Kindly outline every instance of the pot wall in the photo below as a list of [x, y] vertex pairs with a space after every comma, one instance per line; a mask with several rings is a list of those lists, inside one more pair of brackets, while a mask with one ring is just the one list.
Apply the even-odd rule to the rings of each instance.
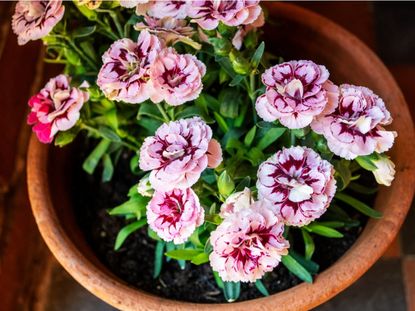
[[279, 310], [308, 310], [326, 301], [350, 285], [372, 266], [387, 248], [397, 233], [410, 206], [414, 191], [415, 177], [415, 170], [412, 158], [415, 152], [413, 124], [403, 96], [391, 75], [380, 61], [365, 45], [352, 35], [327, 19], [293, 5], [285, 3], [267, 3], [270, 13], [279, 26], [265, 26], [267, 48], [288, 59], [310, 59], [318, 63], [325, 64], [331, 71], [331, 79], [339, 84], [346, 82], [368, 86], [384, 99], [395, 120], [390, 129], [396, 130], [399, 135], [391, 154], [392, 158], [397, 165], [396, 179], [390, 188], [382, 187], [377, 197], [375, 207], [384, 213], [382, 220], [370, 220], [360, 237], [350, 250], [331, 267], [317, 276], [313, 284], [302, 284], [280, 293], [250, 301], [230, 304], [217, 304], [213, 305], [178, 302], [154, 296], [130, 287], [103, 266], [87, 244], [75, 221], [71, 206], [70, 193], [74, 193], [67, 178], [71, 163], [71, 148], [59, 149], [42, 145], [32, 136], [28, 158], [28, 176], [29, 192], [32, 209], [42, 235], [52, 252], [65, 269], [80, 283], [94, 294], [115, 307], [124, 310], [193, 310], [220, 310], [274, 310], [277, 305]]

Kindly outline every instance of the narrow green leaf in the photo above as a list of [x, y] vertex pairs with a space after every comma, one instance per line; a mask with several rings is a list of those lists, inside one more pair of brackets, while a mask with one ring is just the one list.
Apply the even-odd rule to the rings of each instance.
[[219, 288], [223, 290], [224, 286], [224, 284], [218, 273], [216, 271], [212, 271], [212, 272], [214, 276], [214, 278]]
[[331, 238], [342, 238], [343, 236], [343, 234], [336, 230], [329, 227], [326, 227], [322, 225], [316, 223], [312, 223], [309, 225], [303, 227], [310, 232], [323, 236]]
[[258, 289], [261, 294], [265, 296], [269, 296], [269, 293], [267, 289], [261, 280], [257, 280], [255, 283], [256, 288]]
[[138, 216], [146, 210], [147, 203], [149, 202], [149, 198], [143, 197], [139, 195], [134, 197], [120, 205], [114, 208], [109, 211], [109, 215], [113, 216], [118, 215], [123, 215], [134, 214], [139, 218]]
[[248, 147], [250, 147], [255, 137], [257, 127], [254, 125], [248, 132], [245, 137], [244, 142], [244, 144]]
[[120, 230], [116, 238], [115, 246], [114, 249], [117, 250], [120, 248], [128, 236], [142, 227], [147, 223], [146, 219], [142, 219], [140, 220], [132, 223], [126, 226]]
[[315, 222], [315, 224], [318, 224], [326, 227], [335, 228], [340, 228], [345, 227], [345, 222], [339, 221], [323, 221], [319, 222]]
[[111, 180], [114, 172], [114, 167], [111, 158], [108, 154], [104, 154], [103, 159], [103, 167], [102, 178], [102, 182], [107, 182]]
[[95, 31], [96, 30], [96, 26], [94, 25], [92, 26], [80, 27], [75, 29], [72, 33], [72, 37], [76, 38], [85, 37], [92, 35]]
[[377, 187], [367, 187], [357, 183], [353, 182], [351, 182], [348, 187], [348, 189], [350, 189], [353, 191], [358, 193], [370, 195], [375, 193], [379, 190], [378, 189]]
[[[172, 242], [167, 242], [166, 245], [166, 252], [169, 252], [175, 249], [175, 244]], [[167, 262], [171, 261], [172, 258], [168, 257], [166, 257], [166, 260]]]
[[222, 132], [227, 133], [229, 129], [229, 128], [226, 122], [220, 114], [218, 114], [215, 110], [214, 115], [214, 116], [219, 126], [222, 131]]
[[239, 298], [240, 292], [240, 282], [223, 282], [224, 288], [223, 286], [223, 290], [225, 298], [228, 302], [232, 302], [237, 300]]
[[202, 243], [200, 241], [199, 236], [199, 232], [197, 228], [189, 238], [189, 241], [196, 247], [203, 247]]
[[355, 159], [356, 162], [363, 168], [370, 171], [373, 171], [377, 169], [377, 167], [373, 161], [373, 160], [377, 158], [377, 157], [375, 154], [374, 156], [370, 155], [368, 156], [360, 156], [356, 158]]
[[121, 142], [121, 138], [109, 127], [105, 126], [100, 126], [98, 129], [99, 132], [102, 137], [106, 139], [110, 140], [114, 142]]
[[266, 43], [262, 42], [261, 43], [256, 50], [251, 59], [251, 62], [253, 69], [256, 69], [258, 66], [262, 58], [265, 48], [265, 44]]
[[176, 249], [165, 253], [165, 255], [174, 259], [179, 260], [191, 260], [195, 257], [203, 252], [203, 250], [199, 249]]
[[196, 256], [191, 260], [192, 263], [196, 265], [200, 265], [209, 262], [209, 255], [203, 252]]
[[70, 143], [74, 140], [77, 135], [78, 131], [61, 131], [63, 132], [58, 132], [54, 141], [55, 146], [63, 147], [64, 146]]
[[377, 218], [378, 219], [382, 217], [382, 213], [373, 209], [366, 204], [348, 195], [341, 192], [337, 192], [339, 193], [336, 193], [335, 198], [345, 203], [354, 208], [363, 214], [373, 218]]
[[246, 187], [248, 188], [250, 187], [251, 179], [249, 176], [247, 176], [243, 178], [235, 188], [235, 192], [243, 191]]
[[269, 146], [273, 143], [280, 137], [283, 135], [286, 130], [285, 128], [269, 128], [265, 134], [260, 140], [257, 145], [257, 148], [261, 150], [263, 150]]
[[309, 261], [312, 257], [314, 253], [315, 249], [315, 244], [313, 239], [309, 233], [306, 230], [302, 229], [301, 231], [305, 246], [305, 258]]
[[155, 251], [154, 264], [153, 277], [154, 279], [158, 277], [160, 274], [162, 269], [163, 259], [163, 254], [165, 246], [166, 243], [163, 241], [158, 241], [156, 245]]
[[292, 273], [302, 280], [308, 283], [312, 283], [312, 277], [310, 273], [299, 263], [291, 256], [289, 255], [284, 255], [286, 256], [282, 256], [282, 262], [287, 269]]
[[299, 254], [293, 251], [290, 251], [290, 255], [311, 274], [317, 274], [317, 273], [319, 270], [319, 265], [315, 262], [311, 260], [308, 260]]
[[112, 142], [106, 139], [102, 139], [101, 141], [94, 149], [84, 162], [83, 164], [83, 168], [87, 173], [92, 174], [95, 170], [100, 160], [105, 153], [109, 147], [111, 143]]

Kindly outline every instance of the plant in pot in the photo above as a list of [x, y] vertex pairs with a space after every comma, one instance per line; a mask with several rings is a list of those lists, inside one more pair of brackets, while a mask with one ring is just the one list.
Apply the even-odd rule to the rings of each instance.
[[[381, 219], [382, 213], [371, 207], [378, 184], [390, 186], [395, 174], [395, 165], [385, 153], [393, 147], [397, 133], [384, 127], [393, 121], [384, 101], [369, 88], [330, 79], [329, 68], [312, 61], [283, 59], [267, 50], [261, 36], [265, 13], [258, 1], [81, 1], [63, 3], [59, 1], [21, 2], [17, 3], [12, 23], [20, 45], [41, 37], [46, 46], [46, 62], [64, 64], [64, 73], [49, 80], [43, 89], [29, 100], [30, 111], [28, 121], [40, 142], [64, 147], [78, 137], [84, 141], [81, 153], [86, 155], [81, 168], [94, 177], [77, 179], [84, 205], [78, 215], [85, 230], [93, 232], [97, 217], [104, 222], [96, 239], [91, 234], [90, 243], [95, 244], [114, 231], [110, 224], [123, 224], [116, 236], [108, 237], [115, 251], [127, 253], [130, 267], [113, 265], [111, 258], [118, 255], [107, 248], [94, 245], [101, 253], [103, 262], [129, 282], [160, 296], [196, 302], [230, 302], [269, 295], [303, 282], [311, 283], [322, 267], [327, 268], [353, 244], [369, 218]], [[29, 164], [29, 191], [40, 228], [44, 219], [38, 212], [39, 200], [35, 197], [40, 185], [31, 180], [37, 161]], [[108, 281], [95, 270], [90, 278], [104, 280], [89, 287], [93, 292], [102, 293]], [[133, 302], [123, 303], [118, 293], [106, 301], [124, 309], [139, 309]], [[88, 208], [97, 211], [85, 226], [84, 216]], [[126, 201], [110, 207], [114, 194]], [[42, 154], [36, 151], [28, 156], [41, 161]], [[47, 240], [49, 245], [60, 243], [59, 239]], [[141, 293], [142, 303], [150, 298]], [[167, 283], [163, 279], [164, 273], [170, 276]], [[85, 190], [94, 188], [102, 189], [95, 192]]]

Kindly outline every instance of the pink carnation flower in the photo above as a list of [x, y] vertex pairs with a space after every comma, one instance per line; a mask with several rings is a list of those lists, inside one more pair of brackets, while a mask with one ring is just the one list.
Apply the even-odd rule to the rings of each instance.
[[138, 6], [136, 5], [141, 5], [149, 3], [149, 0], [119, 0], [120, 6], [127, 8], [132, 8]]
[[262, 75], [262, 80], [266, 87], [266, 93], [258, 98], [256, 104], [256, 109], [259, 116], [266, 121], [271, 122], [279, 120], [281, 124], [291, 129], [303, 128], [309, 125], [312, 121], [314, 117], [324, 112], [328, 113], [334, 110], [338, 96], [337, 91], [338, 88], [328, 81], [329, 73], [325, 67], [309, 61], [300, 60], [283, 63], [270, 68]]
[[[159, 127], [154, 136], [146, 138], [140, 150], [140, 168], [145, 171], [151, 170], [150, 177], [150, 181], [153, 188], [157, 190], [169, 191], [175, 188], [184, 189], [189, 188], [198, 181], [202, 172], [208, 167], [209, 148], [212, 137], [212, 132], [209, 126], [198, 117], [187, 119], [183, 119], [165, 124]], [[213, 152], [217, 154], [217, 150]]]
[[159, 39], [145, 30], [140, 33], [137, 43], [129, 39], [123, 39], [115, 41], [102, 57], [103, 64], [98, 75], [97, 83], [100, 88], [109, 99], [117, 101], [123, 101], [129, 103], [140, 103], [150, 98], [153, 89], [149, 79], [149, 67], [154, 60], [161, 49]]
[[279, 221], [277, 216], [271, 211], [266, 201], [259, 201], [254, 203], [248, 208], [243, 209], [230, 215], [211, 233], [210, 242], [213, 247], [213, 251], [210, 255], [209, 259], [213, 270], [219, 273], [222, 280], [236, 282], [240, 281], [245, 282], [253, 282], [262, 277], [266, 272], [270, 272], [278, 265], [281, 260], [281, 256], [288, 254], [289, 242], [283, 238], [284, 225]]
[[23, 45], [32, 40], [36, 40], [46, 36], [63, 17], [65, 9], [61, 0], [56, 0], [52, 1], [18, 1], [15, 8], [15, 12], [12, 18], [12, 28], [14, 33], [18, 35], [18, 44]]
[[153, 83], [154, 91], [151, 97], [151, 100], [156, 103], [165, 100], [169, 105], [176, 106], [195, 99], [198, 97], [203, 88], [202, 79], [206, 71], [205, 65], [194, 56], [190, 54], [179, 54], [172, 48], [167, 48], [160, 52], [160, 53], [152, 65], [150, 72], [150, 77]]
[[323, 135], [327, 140], [329, 149], [335, 154], [348, 160], [356, 158], [358, 156], [368, 155], [374, 152], [382, 153], [390, 149], [397, 134], [393, 131], [387, 131], [382, 127], [391, 123], [392, 119], [390, 113], [386, 108], [383, 100], [367, 88], [344, 84], [340, 86], [340, 95], [337, 108], [331, 114], [323, 114], [314, 121], [311, 125], [312, 129], [316, 132]]
[[263, 13], [258, 0], [198, 0], [192, 1], [192, 5], [189, 7], [188, 14], [200, 27], [209, 30], [215, 29], [218, 25], [220, 21], [229, 26], [236, 26], [254, 24], [256, 28], [263, 25]]
[[333, 166], [327, 161], [322, 159], [316, 152], [309, 148], [297, 146], [298, 147], [285, 148], [274, 155], [266, 161], [262, 163], [258, 171], [258, 177], [257, 186], [259, 199], [264, 199], [272, 203], [271, 209], [282, 219], [285, 224], [293, 226], [303, 226], [320, 217], [327, 209], [335, 193], [336, 185]]
[[190, 38], [195, 34], [195, 30], [190, 26], [186, 20], [181, 20], [169, 17], [167, 17], [160, 19], [153, 18], [149, 16], [144, 16], [144, 22], [137, 23], [134, 28], [139, 31], [146, 29], [151, 33], [155, 34], [163, 42], [163, 46], [167, 46], [172, 45], [178, 42], [182, 42], [188, 44], [192, 46], [196, 49], [200, 49], [200, 44]]
[[52, 142], [54, 135], [59, 131], [65, 131], [73, 127], [79, 118], [80, 114], [80, 110], [85, 102], [89, 99], [88, 93], [76, 88], [70, 87], [70, 78], [65, 75], [60, 75], [49, 80], [45, 87], [37, 94], [31, 97], [28, 103], [31, 109], [27, 119], [27, 124], [33, 125], [33, 130], [36, 134], [39, 140], [43, 143], [48, 143]]
[[[169, 17], [177, 19], [185, 19], [187, 16], [187, 11], [190, 5], [191, 5], [191, 1], [181, 0], [165, 0], [163, 1], [151, 1], [151, 3], [146, 9], [146, 14], [152, 17], [161, 19], [162, 18]], [[137, 12], [143, 12], [139, 7]]]
[[165, 241], [173, 241], [174, 244], [182, 244], [189, 238], [197, 227], [204, 223], [204, 210], [201, 206], [198, 198], [194, 191], [190, 188], [186, 189], [174, 189], [168, 192], [160, 192], [156, 191], [153, 197], [150, 201], [147, 207], [147, 220], [150, 227], [153, 230]]

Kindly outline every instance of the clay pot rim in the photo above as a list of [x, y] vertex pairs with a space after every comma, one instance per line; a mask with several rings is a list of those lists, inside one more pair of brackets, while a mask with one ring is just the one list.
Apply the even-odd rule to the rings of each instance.
[[[333, 265], [318, 275], [313, 284], [303, 283], [285, 291], [267, 297], [230, 304], [199, 304], [165, 299], [128, 286], [119, 279], [96, 266], [82, 254], [67, 235], [60, 223], [53, 206], [48, 184], [47, 163], [49, 147], [38, 142], [33, 134], [30, 143], [27, 164], [29, 198], [38, 227], [46, 243], [54, 255], [64, 268], [81, 284], [91, 292], [108, 303], [123, 310], [137, 310], [164, 309], [189, 310], [193, 309], [206, 310], [210, 309], [233, 310], [253, 308], [265, 309], [279, 306], [284, 310], [304, 310], [314, 307], [336, 295], [350, 285], [368, 270], [384, 252], [397, 233], [410, 206], [414, 191], [413, 183], [415, 176], [415, 165], [402, 153], [397, 155], [398, 160], [402, 160], [404, 166], [397, 174], [395, 182], [389, 189], [381, 188], [375, 205], [386, 212], [382, 220], [370, 220], [355, 245]], [[347, 49], [353, 49], [353, 53], [357, 53], [369, 59], [373, 66], [384, 78], [385, 82], [396, 95], [396, 99], [401, 105], [404, 113], [409, 114], [404, 98], [390, 73], [374, 53], [356, 37], [336, 24], [317, 14], [291, 4], [280, 3], [272, 5], [297, 23], [304, 24], [320, 32], [326, 37], [336, 41], [333, 36], [341, 37]], [[389, 210], [381, 206], [387, 195], [399, 197], [403, 205], [393, 204]], [[401, 134], [409, 142], [415, 140], [413, 132], [409, 130]], [[402, 141], [408, 154], [415, 154], [415, 147]], [[409, 116], [404, 116], [405, 121], [414, 128]]]

